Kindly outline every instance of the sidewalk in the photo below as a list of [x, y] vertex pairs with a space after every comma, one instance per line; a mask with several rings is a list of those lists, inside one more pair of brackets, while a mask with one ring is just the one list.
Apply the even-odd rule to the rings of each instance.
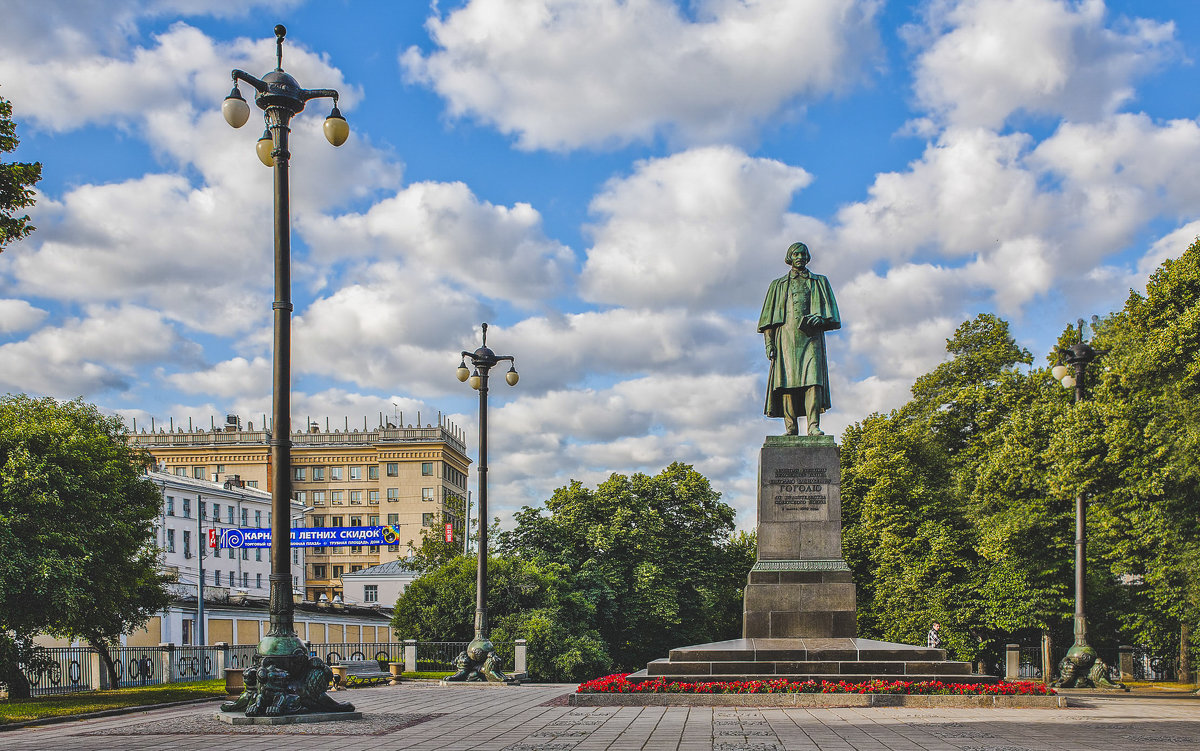
[[212, 719], [213, 705], [179, 707], [0, 733], [0, 746], [10, 751], [29, 751], [55, 748], [88, 750], [135, 749], [274, 751], [283, 748], [313, 751], [476, 749], [483, 751], [577, 751], [652, 749], [687, 751], [769, 751], [830, 749], [864, 751], [1107, 751], [1118, 749], [1200, 748], [1200, 698], [1138, 696], [1073, 696], [1071, 709], [1010, 710], [878, 708], [866, 709], [792, 709], [717, 707], [568, 707], [565, 700], [575, 685], [534, 685], [497, 689], [407, 683], [398, 687], [381, 687], [338, 692], [337, 699], [352, 702], [366, 715], [363, 721], [308, 725], [233, 727]]

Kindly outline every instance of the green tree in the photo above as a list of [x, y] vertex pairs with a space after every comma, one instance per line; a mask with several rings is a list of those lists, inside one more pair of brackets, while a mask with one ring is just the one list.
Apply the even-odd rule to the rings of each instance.
[[126, 445], [122, 422], [79, 400], [67, 402], [10, 394], [0, 400], [0, 661], [0, 677], [15, 697], [29, 692], [15, 659], [29, 653], [28, 638], [38, 632], [85, 640], [100, 651], [116, 681], [107, 649], [122, 634], [141, 626], [168, 604], [167, 577], [158, 570], [153, 527], [162, 499], [153, 483], [143, 475], [149, 456]]
[[[594, 610], [579, 591], [568, 569], [558, 564], [541, 564], [509, 557], [488, 558], [488, 610], [491, 639], [502, 646], [518, 638], [526, 638], [529, 650], [527, 670], [536, 681], [583, 681], [611, 669], [611, 662], [598, 633], [590, 627]], [[459, 555], [430, 570], [413, 582], [398, 599], [394, 609], [393, 626], [402, 637], [426, 641], [466, 641], [472, 639], [475, 602], [476, 560]], [[504, 646], [501, 656], [511, 667], [512, 653]]]
[[755, 554], [750, 538], [732, 536], [734, 513], [705, 478], [689, 465], [674, 463], [655, 476], [615, 474], [592, 491], [577, 481], [556, 490], [543, 509], [525, 508], [517, 514], [516, 529], [499, 534], [499, 549], [508, 555], [543, 564], [559, 564], [574, 573], [574, 583], [594, 610], [593, 623], [618, 669], [638, 669], [675, 647], [734, 637], [740, 634], [742, 591]]
[[[7, 162], [0, 161], [0, 253], [7, 244], [25, 237], [34, 230], [28, 215], [17, 215], [19, 211], [33, 205], [35, 201], [34, 185], [41, 179], [41, 163]], [[16, 133], [16, 124], [11, 120], [12, 107], [9, 101], [0, 96], [0, 153], [14, 152], [19, 143]]]

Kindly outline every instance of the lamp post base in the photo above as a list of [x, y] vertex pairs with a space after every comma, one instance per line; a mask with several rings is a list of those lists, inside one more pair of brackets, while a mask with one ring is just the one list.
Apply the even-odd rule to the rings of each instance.
[[332, 670], [318, 657], [310, 656], [307, 649], [295, 634], [285, 635], [267, 635], [259, 644], [253, 667], [244, 670], [244, 691], [236, 700], [223, 703], [219, 709], [224, 713], [242, 712], [247, 718], [276, 718], [301, 715], [354, 713], [354, 705], [336, 701], [327, 695], [333, 676]]
[[1128, 690], [1124, 684], [1112, 681], [1109, 677], [1109, 667], [1099, 658], [1095, 649], [1088, 644], [1076, 642], [1060, 662], [1058, 671], [1059, 677], [1050, 685], [1057, 688], [1090, 688], [1120, 690]]

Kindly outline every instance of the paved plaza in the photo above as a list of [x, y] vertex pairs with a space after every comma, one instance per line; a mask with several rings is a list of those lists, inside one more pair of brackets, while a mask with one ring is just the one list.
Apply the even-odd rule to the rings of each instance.
[[492, 751], [676, 749], [680, 751], [768, 751], [828, 749], [842, 751], [992, 751], [1200, 749], [1200, 698], [1143, 696], [1072, 698], [1082, 706], [1065, 709], [1035, 710], [911, 709], [903, 708], [835, 709], [568, 707], [566, 700], [574, 685], [544, 685], [501, 688], [442, 687], [411, 683], [400, 686], [360, 689], [337, 693], [338, 700], [350, 700], [366, 714], [362, 721], [310, 725], [231, 727], [212, 718], [215, 702], [0, 732], [0, 747], [6, 751], [57, 749], [169, 749], [173, 751], [287, 749], [309, 750], [476, 749]]

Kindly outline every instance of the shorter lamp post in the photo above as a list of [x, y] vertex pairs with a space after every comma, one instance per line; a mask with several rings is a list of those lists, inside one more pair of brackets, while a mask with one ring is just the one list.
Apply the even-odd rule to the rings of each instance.
[[[1091, 674], [1099, 675], [1107, 673], [1107, 669], [1088, 642], [1085, 608], [1086, 551], [1086, 508], [1084, 495], [1081, 491], [1076, 493], [1075, 587], [1074, 642], [1060, 666], [1061, 671], [1055, 684], [1067, 687], [1119, 687], [1120, 684], [1111, 683], [1106, 675], [1093, 681]], [[1075, 405], [1087, 399], [1087, 367], [1106, 352], [1095, 349], [1083, 339], [1084, 319], [1077, 319], [1078, 342], [1068, 347], [1059, 348], [1059, 355], [1066, 363], [1055, 365], [1051, 370], [1052, 376], [1066, 388], [1073, 388]], [[1098, 321], [1098, 316], [1092, 316], [1093, 331]], [[1103, 666], [1102, 672], [1091, 669], [1097, 665]]]
[[[486, 663], [495, 651], [488, 638], [486, 600], [488, 467], [487, 463], [488, 425], [487, 420], [489, 371], [500, 362], [508, 361], [511, 365], [504, 377], [509, 386], [515, 386], [519, 379], [513, 355], [498, 355], [486, 346], [488, 323], [482, 323], [482, 346], [473, 352], [461, 351], [462, 359], [456, 373], [459, 381], [468, 382], [471, 387], [479, 391], [479, 444], [478, 489], [477, 585], [474, 638], [465, 653], [467, 663], [459, 668], [459, 673], [446, 680], [486, 680], [497, 682], [507, 680], [497, 669], [487, 667]], [[466, 358], [472, 359], [473, 371], [466, 364]]]

